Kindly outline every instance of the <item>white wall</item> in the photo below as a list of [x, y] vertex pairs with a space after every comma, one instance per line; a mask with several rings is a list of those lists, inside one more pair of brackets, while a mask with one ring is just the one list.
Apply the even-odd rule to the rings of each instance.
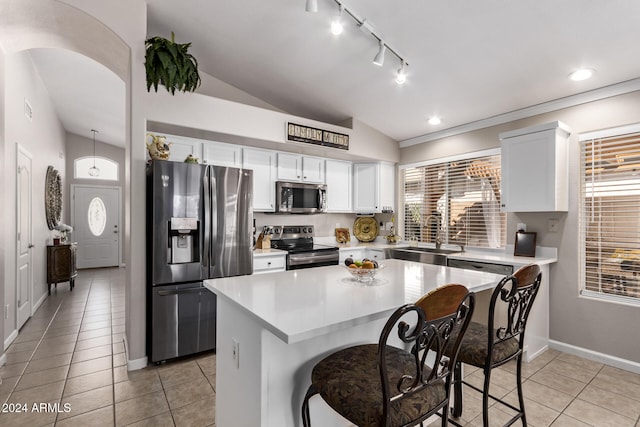
[[[47, 226], [44, 208], [44, 191], [47, 166], [51, 165], [59, 171], [64, 183], [65, 179], [65, 133], [59, 121], [46, 89], [31, 60], [30, 54], [26, 51], [5, 55], [5, 126], [5, 136], [3, 179], [3, 205], [11, 208], [7, 209], [3, 228], [10, 231], [2, 241], [5, 254], [4, 294], [5, 304], [9, 304], [9, 319], [5, 320], [4, 331], [5, 340], [16, 328], [15, 318], [16, 248], [16, 215], [15, 211], [16, 199], [16, 143], [21, 144], [32, 156], [32, 206], [33, 242], [35, 246], [32, 250], [33, 268], [33, 290], [32, 303], [36, 303], [47, 294], [46, 275], [46, 245], [51, 233]], [[33, 118], [31, 122], [24, 114], [24, 104], [26, 98], [33, 108]], [[68, 192], [63, 192], [63, 202], [68, 196]]]
[[[5, 94], [5, 55], [0, 50], [0, 113], [0, 141], [0, 165], [4, 166], [5, 152], [5, 116], [4, 111], [6, 111]], [[0, 244], [0, 307], [4, 307], [6, 282], [5, 281], [5, 245]], [[4, 227], [0, 227], [0, 242], [6, 241], [9, 232]], [[0, 331], [3, 341], [5, 337], [5, 325], [4, 316], [0, 316]], [[5, 355], [3, 354], [5, 347], [0, 342], [0, 367], [4, 364]], [[0, 209], [0, 224], [4, 224], [6, 220], [7, 214], [4, 209]], [[5, 195], [3, 191], [0, 194], [0, 203], [5, 204]], [[2, 172], [0, 176], [4, 176]]]
[[[638, 307], [607, 302], [579, 297], [579, 272], [581, 267], [579, 257], [579, 150], [577, 135], [582, 133], [640, 122], [640, 91], [614, 97], [488, 128], [402, 149], [400, 164], [407, 164], [440, 157], [491, 148], [500, 147], [498, 134], [505, 131], [558, 120], [568, 125], [571, 130], [569, 162], [569, 211], [565, 213], [521, 213], [508, 215], [507, 236], [514, 236], [517, 222], [526, 222], [528, 231], [536, 231], [538, 235], [538, 246], [558, 247], [558, 264], [552, 265], [549, 280], [544, 282], [550, 287], [550, 336], [553, 340], [591, 351], [610, 355], [640, 364], [640, 355], [638, 344], [640, 340], [640, 329], [632, 326], [638, 323]], [[556, 233], [547, 233], [547, 221], [550, 217], [560, 219], [560, 231]], [[508, 244], [513, 244], [513, 237], [508, 237]]]

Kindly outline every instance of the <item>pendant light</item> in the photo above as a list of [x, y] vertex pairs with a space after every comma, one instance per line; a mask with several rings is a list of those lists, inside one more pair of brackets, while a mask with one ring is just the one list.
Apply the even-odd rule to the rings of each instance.
[[93, 134], [93, 166], [90, 168], [88, 172], [90, 176], [94, 177], [98, 177], [100, 174], [100, 169], [96, 167], [95, 163], [96, 157], [96, 147], [95, 134], [99, 131], [92, 129], [91, 131]]

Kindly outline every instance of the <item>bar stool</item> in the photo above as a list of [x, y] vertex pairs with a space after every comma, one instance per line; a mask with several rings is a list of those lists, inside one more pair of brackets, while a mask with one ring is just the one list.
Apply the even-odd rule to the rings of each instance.
[[[492, 398], [517, 412], [504, 426], [510, 425], [521, 418], [523, 426], [527, 426], [522, 388], [522, 378], [521, 371], [525, 329], [532, 306], [540, 286], [542, 274], [538, 265], [530, 264], [519, 269], [513, 274], [502, 279], [494, 290], [490, 302], [488, 324], [484, 325], [476, 322], [471, 322], [463, 338], [458, 353], [454, 373], [454, 404], [451, 415], [456, 418], [462, 416], [462, 383], [483, 394], [483, 426], [488, 427], [488, 399]], [[514, 406], [490, 394], [489, 389], [492, 369], [502, 365], [516, 358], [517, 368], [516, 376], [519, 407]], [[484, 375], [484, 382], [482, 390], [462, 379], [462, 363], [482, 368]], [[507, 307], [506, 319], [496, 319], [496, 308], [499, 304]], [[450, 346], [447, 350], [447, 354], [456, 355], [456, 347]]]
[[[441, 410], [442, 426], [447, 426], [448, 420], [449, 393], [456, 353], [473, 312], [475, 296], [462, 285], [450, 284], [431, 291], [414, 304], [407, 304], [396, 310], [387, 321], [381, 333], [378, 344], [360, 345], [346, 348], [329, 355], [314, 366], [312, 373], [312, 383], [307, 392], [302, 405], [302, 418], [304, 427], [310, 427], [309, 399], [317, 393], [335, 411], [359, 427], [388, 426], [411, 426], [420, 424], [429, 417]], [[453, 354], [448, 357], [443, 354], [448, 345]], [[397, 339], [391, 335], [397, 327]]]

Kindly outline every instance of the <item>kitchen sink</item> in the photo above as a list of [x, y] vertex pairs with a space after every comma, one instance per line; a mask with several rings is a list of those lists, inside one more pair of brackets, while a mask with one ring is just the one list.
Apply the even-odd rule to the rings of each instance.
[[405, 247], [401, 248], [389, 248], [385, 249], [385, 257], [387, 258], [404, 260], [424, 263], [438, 265], [447, 265], [447, 255], [461, 253], [461, 251], [448, 249], [420, 247]]

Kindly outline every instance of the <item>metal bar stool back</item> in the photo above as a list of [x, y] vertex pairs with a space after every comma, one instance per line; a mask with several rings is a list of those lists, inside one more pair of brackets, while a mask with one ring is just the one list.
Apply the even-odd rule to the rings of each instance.
[[[540, 286], [542, 276], [539, 265], [531, 264], [519, 269], [511, 275], [504, 277], [494, 290], [490, 301], [488, 321], [486, 325], [471, 321], [460, 346], [454, 372], [454, 404], [451, 415], [456, 418], [462, 416], [462, 385], [464, 384], [483, 394], [483, 427], [489, 426], [488, 409], [488, 399], [491, 398], [517, 412], [505, 425], [509, 426], [521, 418], [523, 427], [527, 425], [522, 387], [522, 364], [524, 337], [528, 318]], [[489, 389], [492, 369], [516, 359], [516, 377], [518, 397], [518, 408], [490, 394]], [[484, 375], [483, 389], [481, 389], [463, 380], [462, 375], [462, 363], [482, 368]], [[502, 317], [497, 315], [499, 304], [506, 308], [506, 314]], [[448, 353], [454, 352], [452, 347]]]
[[[475, 296], [462, 285], [450, 284], [434, 290], [414, 304], [407, 304], [397, 309], [387, 321], [381, 333], [378, 344], [368, 344], [349, 347], [333, 353], [316, 364], [312, 372], [312, 383], [307, 392], [302, 405], [302, 418], [304, 427], [310, 427], [309, 399], [317, 393], [335, 411], [359, 427], [388, 426], [414, 426], [441, 411], [442, 427], [448, 424], [449, 393], [457, 349], [468, 325], [474, 308]], [[445, 350], [450, 347], [454, 349], [453, 356], [445, 356]]]

